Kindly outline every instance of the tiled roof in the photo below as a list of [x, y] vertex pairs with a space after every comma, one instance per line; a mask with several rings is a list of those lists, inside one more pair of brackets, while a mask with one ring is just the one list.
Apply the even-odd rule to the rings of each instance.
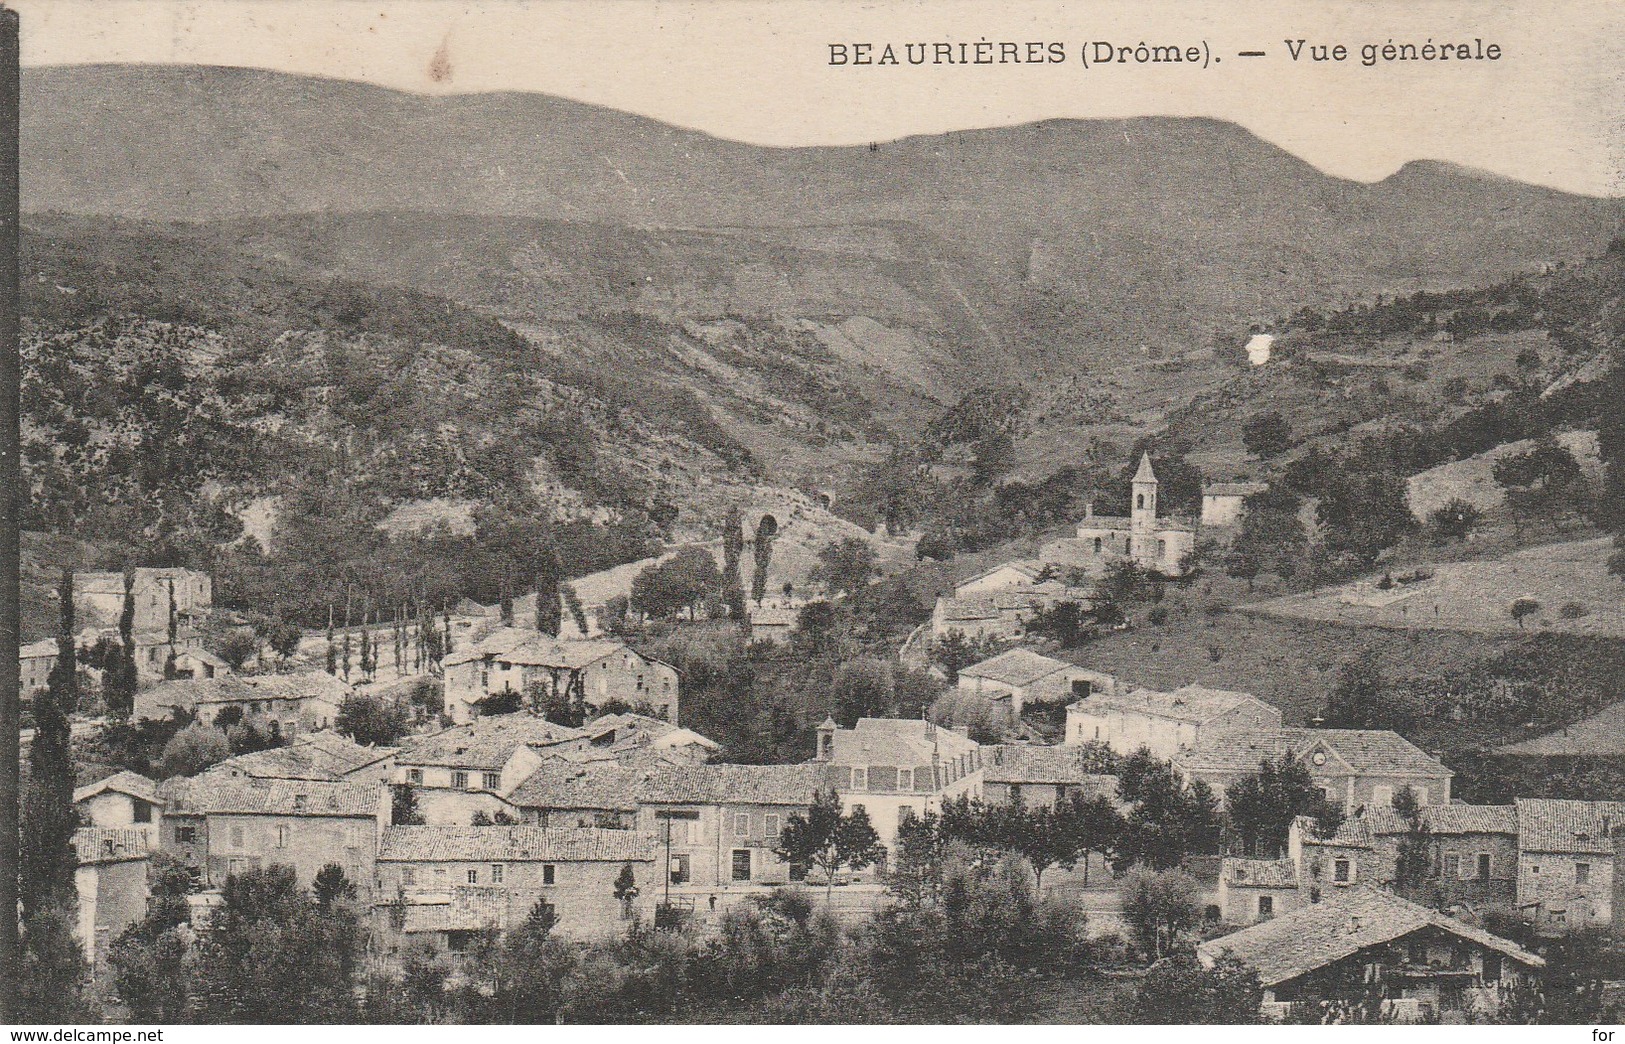
[[888, 719], [860, 718], [853, 729], [835, 730], [831, 763], [837, 765], [864, 766], [872, 765], [909, 767], [930, 764], [934, 751], [945, 760], [976, 749], [978, 744], [952, 729], [918, 719]]
[[1114, 798], [1118, 782], [1116, 776], [1088, 773], [1084, 767], [1082, 748], [1069, 745], [1044, 746], [1040, 745], [1006, 744], [982, 747], [984, 783], [1021, 784], [1062, 784], [1084, 786]]
[[605, 714], [584, 725], [583, 730], [592, 741], [597, 742], [613, 735], [615, 742], [619, 742], [628, 735], [639, 734], [654, 737], [663, 736], [676, 731], [678, 727], [661, 719], [634, 713]]
[[1007, 612], [1013, 612], [1031, 608], [1042, 603], [1041, 597], [1008, 592], [1001, 592], [994, 594], [965, 598], [938, 597], [936, 614], [947, 620], [976, 620], [997, 619]]
[[791, 765], [665, 765], [649, 769], [640, 781], [637, 796], [640, 801], [671, 804], [762, 804], [804, 807], [810, 805], [816, 791], [826, 784], [824, 767], [816, 762]]
[[160, 783], [159, 792], [171, 812], [181, 814], [253, 814], [318, 817], [371, 818], [378, 816], [383, 800], [382, 785], [312, 780], [265, 780], [231, 776], [211, 771], [189, 779], [180, 777]]
[[406, 906], [403, 930], [406, 934], [453, 931], [475, 931], [487, 928], [503, 929], [507, 927], [510, 898], [508, 891], [496, 888], [465, 887], [456, 887], [446, 896], [446, 902], [424, 902], [421, 897]]
[[1039, 559], [1023, 559], [1003, 562], [982, 570], [973, 575], [957, 581], [955, 586], [960, 587], [984, 578], [1002, 570], [1009, 569], [1016, 571], [1030, 580], [1036, 580], [1047, 566]]
[[1296, 864], [1290, 859], [1272, 860], [1231, 857], [1223, 857], [1220, 870], [1221, 878], [1232, 886], [1270, 888], [1290, 888], [1298, 885]]
[[1269, 489], [1267, 483], [1257, 482], [1231, 482], [1229, 483], [1212, 483], [1203, 486], [1203, 496], [1251, 496]]
[[1499, 748], [1496, 754], [1530, 756], [1603, 757], [1625, 755], [1625, 701], [1620, 701], [1586, 719], [1541, 736]]
[[1007, 651], [973, 665], [963, 668], [959, 673], [960, 677], [982, 678], [1015, 686], [1024, 686], [1072, 666], [1068, 663], [1021, 648]]
[[204, 649], [198, 649], [194, 648], [181, 651], [177, 654], [178, 658], [190, 658], [217, 668], [224, 667], [230, 668], [230, 664], [222, 658]]
[[798, 610], [786, 608], [761, 608], [751, 610], [749, 616], [752, 626], [783, 627], [794, 627], [798, 619]]
[[77, 828], [74, 832], [73, 840], [78, 862], [84, 864], [121, 861], [148, 858], [152, 839], [147, 831], [137, 829], [90, 826]]
[[57, 657], [60, 653], [58, 642], [54, 639], [48, 639], [22, 645], [19, 650], [19, 660]]
[[655, 838], [650, 834], [636, 831], [583, 828], [548, 828], [533, 826], [397, 826], [384, 829], [378, 861], [532, 861], [555, 862], [588, 861], [647, 861], [655, 858]]
[[318, 698], [337, 704], [353, 692], [349, 685], [324, 671], [310, 671], [295, 674], [251, 675], [234, 674], [205, 679], [178, 679], [161, 682], [142, 696], [159, 706], [193, 707], [202, 704]]
[[1391, 730], [1288, 728], [1284, 731], [1295, 755], [1302, 757], [1318, 743], [1324, 743], [1362, 774], [1410, 775], [1436, 777], [1451, 774], [1440, 762]]
[[[1496, 834], [1515, 835], [1518, 831], [1516, 810], [1514, 805], [1480, 805], [1451, 804], [1424, 806], [1421, 810], [1422, 825], [1434, 835]], [[1393, 835], [1407, 833], [1410, 828], [1409, 821], [1390, 806], [1368, 807], [1358, 818], [1365, 820], [1370, 832], [1377, 835]]]
[[1113, 694], [1092, 694], [1084, 700], [1085, 710], [1090, 705], [1097, 705], [1177, 720], [1198, 723], [1210, 721], [1256, 700], [1251, 694], [1235, 691], [1214, 689], [1196, 685], [1187, 685], [1171, 692], [1164, 692], [1148, 689], [1125, 689]]
[[125, 770], [104, 778], [94, 783], [75, 789], [72, 800], [77, 803], [104, 792], [117, 792], [138, 798], [152, 804], [159, 804], [158, 785], [155, 781], [136, 773]]
[[649, 767], [612, 760], [582, 762], [565, 758], [548, 758], [528, 777], [505, 797], [509, 803], [520, 808], [539, 808], [610, 810], [632, 810], [636, 808], [636, 797], [641, 779], [649, 771]]
[[585, 734], [580, 730], [550, 722], [538, 716], [521, 712], [477, 718], [467, 725], [453, 727], [432, 735], [404, 741], [407, 745], [397, 757], [397, 765], [434, 766], [493, 771], [501, 769], [520, 746], [545, 747], [584, 738]]
[[605, 640], [563, 641], [534, 633], [532, 640], [494, 656], [496, 661], [526, 666], [540, 666], [576, 670], [627, 649], [621, 642]]
[[1250, 773], [1257, 770], [1262, 760], [1276, 760], [1288, 752], [1300, 760], [1321, 743], [1361, 775], [1409, 776], [1433, 779], [1450, 775], [1449, 769], [1395, 733], [1387, 730], [1364, 730], [1285, 728], [1254, 733], [1222, 736], [1200, 748], [1178, 752], [1172, 759], [1187, 772]]
[[1529, 967], [1542, 967], [1545, 961], [1513, 943], [1392, 894], [1367, 887], [1355, 887], [1311, 905], [1201, 944], [1197, 951], [1205, 958], [1214, 959], [1228, 951], [1258, 971], [1263, 987], [1272, 988], [1371, 947], [1388, 943], [1430, 926], [1493, 950]]
[[1571, 800], [1518, 798], [1516, 806], [1520, 851], [1607, 855], [1613, 851], [1610, 835], [1625, 831], [1625, 801], [1592, 802]]
[[232, 757], [216, 766], [214, 770], [265, 779], [338, 780], [363, 767], [383, 760], [398, 752], [399, 748], [362, 746], [334, 732], [324, 731], [302, 736], [289, 745]]

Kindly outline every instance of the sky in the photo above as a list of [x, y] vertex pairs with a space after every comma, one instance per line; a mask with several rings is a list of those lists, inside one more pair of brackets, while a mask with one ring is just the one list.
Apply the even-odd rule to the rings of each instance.
[[[850, 144], [1052, 118], [1201, 115], [1234, 121], [1332, 174], [1370, 182], [1418, 158], [1453, 162], [1534, 183], [1595, 195], [1625, 195], [1625, 4], [1617, 0], [1312, 0], [1223, 3], [1195, 0], [1048, 2], [941, 0], [559, 0], [465, 3], [454, 0], [8, 0], [22, 14], [24, 65], [119, 62], [233, 65], [356, 80], [423, 93], [538, 91], [617, 108], [724, 137], [766, 145]], [[1058, 44], [1067, 60], [1057, 63], [830, 65], [830, 44], [886, 45], [983, 42]], [[1498, 45], [1500, 59], [1362, 63], [1362, 45], [1446, 43]], [[1079, 63], [1103, 43], [1115, 48], [1160, 45], [1202, 48], [1209, 64]], [[1345, 61], [1292, 60], [1286, 40], [1348, 47]]]

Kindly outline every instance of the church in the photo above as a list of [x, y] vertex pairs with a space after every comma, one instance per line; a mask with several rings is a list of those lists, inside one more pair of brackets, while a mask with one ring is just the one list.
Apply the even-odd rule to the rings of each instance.
[[1076, 528], [1076, 537], [1055, 540], [1042, 546], [1039, 557], [1044, 563], [1059, 567], [1081, 569], [1093, 576], [1102, 576], [1111, 565], [1125, 559], [1148, 571], [1175, 578], [1189, 572], [1189, 562], [1195, 548], [1196, 526], [1177, 518], [1157, 516], [1158, 483], [1149, 454], [1144, 454], [1131, 484], [1131, 514], [1127, 517], [1094, 515], [1091, 504]]

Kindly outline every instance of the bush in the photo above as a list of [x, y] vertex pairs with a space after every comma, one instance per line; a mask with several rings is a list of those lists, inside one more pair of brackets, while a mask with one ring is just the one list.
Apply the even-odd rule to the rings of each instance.
[[164, 747], [159, 764], [160, 773], [164, 778], [196, 775], [231, 756], [227, 735], [220, 729], [195, 722], [175, 734]]
[[1589, 610], [1584, 604], [1574, 601], [1563, 603], [1558, 612], [1559, 617], [1563, 619], [1578, 619], [1589, 615]]

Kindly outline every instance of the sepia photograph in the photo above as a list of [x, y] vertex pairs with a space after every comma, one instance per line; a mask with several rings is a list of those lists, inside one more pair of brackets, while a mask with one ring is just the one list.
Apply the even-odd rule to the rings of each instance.
[[878, 1025], [1323, 1026], [1575, 1026], [1605, 1042], [1625, 1011], [1625, 8], [1608, 0], [1374, 1], [754, 0], [6, 0], [0, 11], [0, 536], [0, 773], [0, 1019], [25, 1040], [191, 1041], [203, 1026], [558, 1026]]

